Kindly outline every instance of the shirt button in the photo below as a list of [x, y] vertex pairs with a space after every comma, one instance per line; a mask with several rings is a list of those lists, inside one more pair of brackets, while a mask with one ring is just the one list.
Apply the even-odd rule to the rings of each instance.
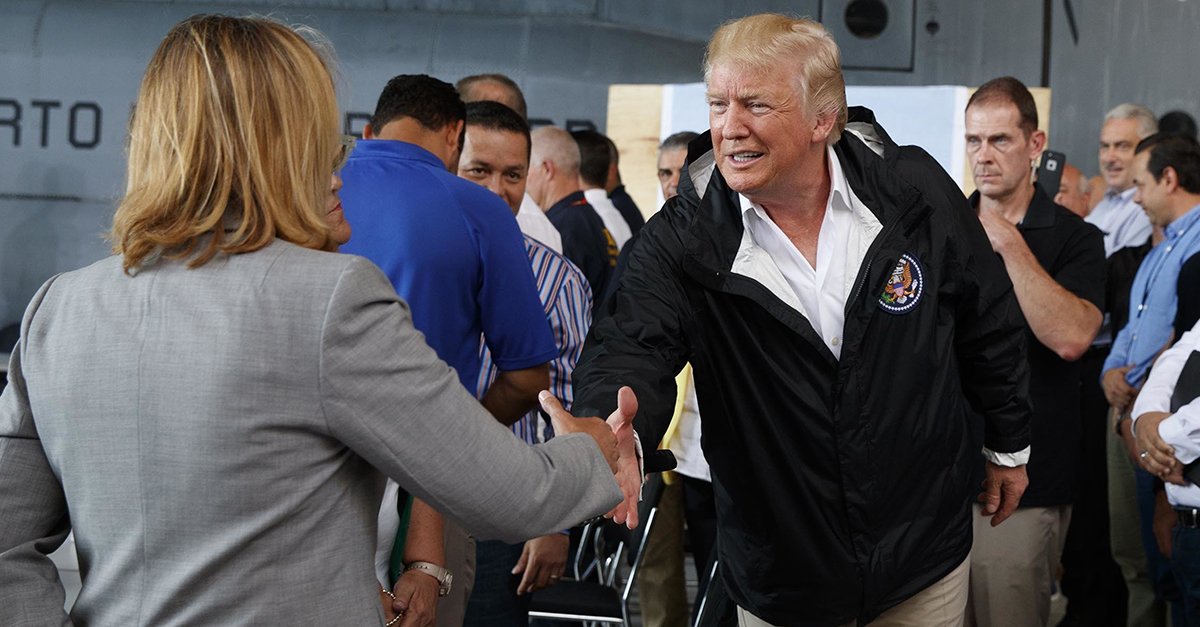
[[839, 343], [839, 338], [836, 336], [834, 336], [831, 341], [832, 346], [837, 346]]
[[1169, 252], [1172, 250], [1172, 246], [1169, 245], [1166, 247], [1166, 251]]
[[1133, 334], [1132, 336], [1132, 340], [1137, 340], [1137, 334]]
[[1139, 305], [1138, 310], [1139, 311], [1140, 311], [1144, 310], [1145, 306], [1143, 305]]

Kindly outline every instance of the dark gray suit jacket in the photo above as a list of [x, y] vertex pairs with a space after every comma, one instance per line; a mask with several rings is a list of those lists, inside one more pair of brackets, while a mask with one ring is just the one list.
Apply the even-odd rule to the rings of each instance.
[[[557, 531], [609, 510], [621, 494], [598, 447], [585, 435], [568, 435], [531, 448], [490, 417], [413, 328], [407, 307], [381, 273], [363, 258], [313, 251], [279, 241], [261, 251], [217, 259], [197, 269], [166, 261], [127, 277], [117, 256], [47, 281], [28, 308], [0, 406], [0, 625], [11, 627], [76, 624], [103, 627], [178, 625], [363, 626], [384, 622], [372, 568], [376, 519], [385, 475], [481, 537], [513, 542]], [[69, 618], [62, 610], [64, 591], [47, 556], [74, 529], [84, 586]]]

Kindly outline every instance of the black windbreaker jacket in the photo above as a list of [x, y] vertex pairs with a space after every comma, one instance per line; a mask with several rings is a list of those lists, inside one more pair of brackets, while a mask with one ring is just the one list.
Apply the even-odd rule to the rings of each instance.
[[[693, 367], [703, 428], [702, 446], [712, 471], [719, 525], [718, 551], [723, 579], [733, 600], [763, 620], [786, 626], [862, 625], [946, 575], [966, 558], [971, 546], [970, 506], [979, 486], [968, 484], [982, 447], [1008, 454], [1029, 446], [1031, 417], [1023, 319], [1006, 273], [960, 189], [923, 149], [896, 146], [865, 108], [851, 108], [848, 129], [834, 148], [851, 189], [883, 224], [860, 268], [847, 270], [857, 277], [846, 305], [841, 360], [836, 359], [804, 317], [755, 280], [729, 272], [744, 232], [739, 202], [714, 166], [708, 134], [692, 143], [678, 195], [649, 220], [632, 248], [620, 286], [591, 330], [575, 374], [575, 415], [608, 415], [615, 407], [618, 388], [631, 385], [640, 401], [635, 426], [643, 443], [659, 443], [671, 419], [676, 392], [673, 378], [688, 361]], [[903, 254], [914, 260], [924, 284], [915, 304], [896, 314], [883, 308], [885, 289]], [[985, 417], [985, 442], [970, 442], [968, 403]]]

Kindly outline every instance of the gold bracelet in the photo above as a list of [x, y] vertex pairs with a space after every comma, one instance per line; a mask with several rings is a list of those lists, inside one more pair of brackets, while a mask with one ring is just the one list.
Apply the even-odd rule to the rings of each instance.
[[[402, 618], [404, 612], [400, 611], [394, 618], [385, 624], [385, 627], [390, 627]], [[390, 591], [383, 589], [384, 593], [386, 594], [394, 601], [396, 600], [395, 595]]]

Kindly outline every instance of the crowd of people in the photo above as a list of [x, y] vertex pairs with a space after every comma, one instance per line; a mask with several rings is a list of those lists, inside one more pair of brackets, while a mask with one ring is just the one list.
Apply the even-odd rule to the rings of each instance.
[[[966, 151], [976, 190], [969, 198], [923, 149], [896, 145], [869, 109], [847, 106], [838, 45], [818, 22], [764, 13], [724, 23], [709, 40], [703, 64], [710, 128], [668, 136], [657, 149], [662, 208], [638, 208], [621, 183], [618, 146], [601, 132], [530, 126], [521, 88], [503, 74], [472, 75], [453, 84], [425, 75], [398, 75], [385, 85], [361, 138], [340, 135], [328, 41], [262, 17], [195, 16], [173, 27], [149, 63], [130, 124], [128, 182], [110, 233], [115, 256], [48, 280], [28, 307], [0, 401], [0, 625], [528, 625], [532, 595], [564, 579], [581, 522], [602, 515], [635, 529], [645, 481], [662, 483], [638, 583], [645, 626], [1047, 626], [1055, 587], [1070, 600], [1062, 625], [1200, 625], [1200, 369], [1200, 147], [1192, 119], [1176, 111], [1160, 120], [1137, 103], [1114, 106], [1100, 128], [1098, 181], [1068, 163], [1055, 190], [1034, 173], [1047, 143], [1030, 90], [1011, 76], [985, 82], [965, 105]], [[69, 610], [49, 555], [74, 531], [84, 587]], [[688, 605], [684, 549], [692, 554], [706, 611]], [[646, 464], [654, 448], [672, 451], [675, 469], [660, 474]]]

